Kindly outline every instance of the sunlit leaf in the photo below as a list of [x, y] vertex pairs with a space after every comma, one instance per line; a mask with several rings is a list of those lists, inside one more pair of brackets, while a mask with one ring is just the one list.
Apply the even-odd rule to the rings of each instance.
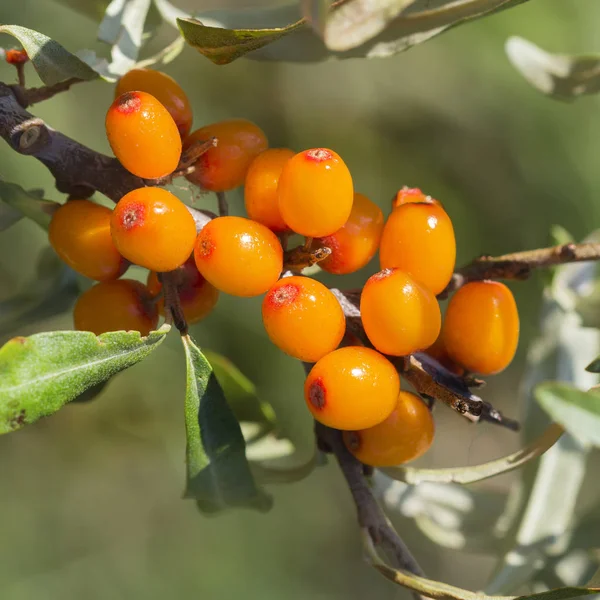
[[0, 434], [13, 431], [55, 412], [89, 388], [144, 359], [163, 341], [170, 327], [166, 326], [146, 337], [141, 337], [138, 332], [112, 332], [97, 336], [89, 332], [75, 331], [62, 331], [36, 334], [30, 337], [15, 337], [0, 348]]
[[505, 50], [510, 61], [513, 65], [529, 83], [539, 91], [547, 95], [564, 100], [574, 99], [580, 96], [600, 92], [600, 55], [588, 55], [572, 56], [548, 53], [531, 42], [519, 37], [510, 37], [506, 43]]
[[0, 180], [0, 200], [26, 217], [34, 221], [47, 231], [54, 211], [58, 208], [59, 204], [40, 198], [36, 193], [28, 192], [18, 185]]
[[74, 78], [89, 80], [97, 78], [98, 74], [84, 62], [68, 51], [56, 41], [36, 31], [15, 25], [0, 25], [0, 33], [6, 33], [16, 38], [26, 51], [33, 65], [41, 80], [47, 85], [53, 85], [67, 79]]
[[188, 336], [182, 338], [187, 359], [187, 380], [185, 404], [187, 475], [186, 497], [195, 498], [201, 510], [212, 512], [235, 506], [246, 506], [264, 510], [270, 508], [270, 498], [256, 486], [245, 453], [245, 443], [239, 423], [228, 404], [210, 363]]

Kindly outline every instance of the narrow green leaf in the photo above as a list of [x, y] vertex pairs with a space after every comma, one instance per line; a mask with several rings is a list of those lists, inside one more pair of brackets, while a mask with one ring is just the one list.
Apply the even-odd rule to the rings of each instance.
[[585, 369], [589, 372], [596, 373], [600, 373], [600, 357], [598, 357], [592, 361]]
[[466, 467], [435, 469], [422, 469], [411, 467], [392, 467], [380, 469], [387, 475], [393, 479], [411, 484], [417, 484], [423, 482], [436, 482], [468, 484], [477, 482], [509, 472], [520, 467], [537, 458], [553, 446], [563, 433], [563, 427], [553, 424], [537, 439], [522, 449], [506, 456], [486, 463]]
[[588, 94], [600, 92], [600, 55], [588, 55], [572, 56], [548, 53], [531, 42], [519, 37], [510, 37], [506, 43], [505, 50], [511, 63], [532, 86], [544, 94], [563, 100], [570, 100]]
[[53, 85], [67, 79], [74, 78], [85, 80], [91, 80], [97, 78], [98, 74], [84, 62], [68, 51], [56, 41], [36, 31], [16, 25], [0, 25], [0, 33], [6, 33], [16, 38], [26, 51], [35, 69], [43, 83], [47, 85]]
[[305, 21], [298, 21], [282, 28], [250, 29], [226, 29], [203, 25], [200, 21], [193, 19], [178, 19], [177, 22], [180, 30], [187, 43], [193, 47], [216, 64], [221, 65], [229, 63], [251, 51], [256, 50], [274, 42], [298, 29], [303, 25]]
[[0, 348], [0, 434], [13, 431], [57, 411], [65, 404], [76, 398], [86, 390], [144, 359], [163, 341], [169, 330], [168, 325], [144, 338], [137, 332], [112, 332], [97, 336], [89, 332], [75, 331], [62, 331], [37, 334], [30, 337], [15, 337]]
[[535, 392], [537, 400], [547, 413], [575, 437], [585, 443], [600, 447], [600, 390], [582, 391], [568, 384], [559, 382], [547, 382], [538, 386]]
[[187, 385], [185, 403], [187, 477], [186, 497], [195, 498], [201, 511], [213, 512], [235, 506], [245, 506], [263, 510], [270, 509], [270, 498], [256, 486], [245, 455], [245, 443], [240, 426], [228, 404], [210, 363], [190, 338], [182, 337], [187, 361]]
[[0, 180], [0, 201], [2, 201], [22, 215], [34, 221], [44, 229], [48, 229], [52, 215], [59, 205], [58, 203], [42, 199], [36, 193], [28, 192], [18, 185]]

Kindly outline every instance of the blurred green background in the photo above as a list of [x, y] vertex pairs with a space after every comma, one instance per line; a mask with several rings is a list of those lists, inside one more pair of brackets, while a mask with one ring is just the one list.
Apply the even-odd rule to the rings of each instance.
[[[572, 104], [562, 104], [539, 95], [510, 67], [502, 47], [508, 35], [522, 35], [550, 51], [574, 53], [598, 50], [598, 1], [532, 0], [522, 6], [455, 29], [423, 45], [389, 59], [333, 61], [316, 64], [279, 64], [243, 60], [218, 68], [189, 48], [166, 70], [182, 84], [193, 102], [196, 126], [232, 116], [251, 118], [267, 131], [271, 144], [297, 148], [330, 146], [340, 153], [351, 167], [357, 188], [388, 210], [391, 196], [402, 185], [418, 186], [443, 201], [456, 226], [460, 264], [481, 253], [495, 254], [546, 245], [551, 225], [559, 223], [579, 239], [600, 224], [597, 141], [600, 137], [599, 98], [589, 97]], [[17, 433], [0, 438], [0, 596], [1, 600], [124, 599], [130, 600], [199, 597], [213, 599], [389, 599], [406, 595], [363, 564], [353, 505], [336, 466], [319, 467], [305, 482], [270, 488], [276, 502], [267, 515], [241, 511], [210, 518], [197, 513], [193, 502], [180, 499], [185, 475], [183, 418], [184, 366], [179, 340], [174, 335], [148, 360], [115, 378], [96, 402], [72, 406]], [[275, 407], [283, 431], [308, 455], [311, 445], [311, 424], [302, 400], [302, 369], [295, 361], [282, 355], [267, 341], [260, 322], [260, 301], [223, 297], [215, 313], [192, 331], [200, 344], [229, 356]], [[487, 425], [472, 426], [443, 406], [436, 407], [437, 440], [420, 465], [443, 466], [479, 463], [519, 447], [519, 436]], [[114, 93], [111, 85], [99, 81], [78, 85], [70, 92], [33, 108], [35, 113], [59, 130], [100, 151], [110, 152], [104, 134], [104, 115]], [[85, 47], [107, 52], [95, 39], [96, 21], [48, 0], [1, 2], [0, 21], [40, 30], [73, 51]], [[430, 577], [476, 590], [484, 585], [494, 557], [464, 554], [437, 548], [407, 519], [396, 524]], [[15, 295], [35, 274], [36, 260], [48, 242], [34, 223], [21, 222], [0, 236], [0, 301]], [[510, 415], [519, 416], [517, 387], [527, 346], [538, 326], [541, 277], [514, 287], [522, 317], [522, 337], [518, 357], [507, 371], [489, 381], [483, 396]], [[27, 187], [44, 187], [48, 198], [60, 199], [49, 174], [33, 159], [15, 154], [4, 143], [0, 147], [0, 177]], [[0, 343], [13, 336], [72, 326], [69, 313], [0, 333]], [[184, 182], [173, 188], [183, 200], [214, 208], [213, 196], [197, 199]], [[377, 266], [373, 263], [364, 272], [335, 282], [342, 287], [359, 286]], [[197, 10], [225, 7], [222, 0], [181, 2], [180, 6]], [[241, 192], [232, 193], [233, 212], [242, 212]], [[2, 64], [0, 80], [12, 82], [15, 74]], [[492, 489], [511, 480], [506, 477], [481, 485]], [[174, 33], [165, 27], [157, 41], [168, 41]], [[11, 38], [1, 37], [0, 45], [12, 46]], [[71, 1], [77, 8], [95, 2]]]

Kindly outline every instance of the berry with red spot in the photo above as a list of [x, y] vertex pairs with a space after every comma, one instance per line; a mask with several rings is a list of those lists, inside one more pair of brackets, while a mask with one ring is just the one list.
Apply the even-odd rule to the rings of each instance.
[[344, 335], [345, 329], [345, 317], [339, 302], [331, 291], [321, 283], [311, 278], [300, 276], [292, 276], [279, 280], [268, 292], [263, 300], [262, 309], [263, 323], [271, 341], [287, 354], [306, 362], [315, 362], [337, 348]]
[[158, 272], [165, 272], [173, 270], [182, 265], [192, 253], [196, 237], [196, 227], [194, 219], [185, 205], [175, 196], [166, 190], [155, 187], [146, 187], [131, 191], [122, 198], [113, 211], [111, 219], [111, 233], [116, 247], [123, 256], [133, 263]]
[[385, 420], [391, 413], [396, 405], [400, 387], [399, 375], [393, 365], [383, 356], [374, 350], [363, 347], [349, 346], [331, 352], [318, 361], [311, 370], [305, 382], [304, 391], [307, 406], [316, 420], [329, 427], [344, 430], [357, 430], [371, 427]]
[[113, 103], [106, 114], [106, 131], [109, 143], [116, 157], [127, 170], [141, 178], [155, 179], [170, 175], [177, 167], [181, 156], [182, 142], [176, 123], [165, 107], [152, 95], [142, 91], [123, 92]]

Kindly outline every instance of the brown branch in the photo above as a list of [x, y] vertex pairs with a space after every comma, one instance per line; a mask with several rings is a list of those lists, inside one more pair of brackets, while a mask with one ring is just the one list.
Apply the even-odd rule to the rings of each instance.
[[12, 89], [19, 99], [19, 103], [25, 108], [32, 105], [51, 98], [58, 94], [68, 90], [69, 90], [72, 85], [85, 81], [83, 79], [75, 78], [70, 78], [53, 85], [34, 88], [24, 89], [24, 82], [20, 84], [19, 89]]

